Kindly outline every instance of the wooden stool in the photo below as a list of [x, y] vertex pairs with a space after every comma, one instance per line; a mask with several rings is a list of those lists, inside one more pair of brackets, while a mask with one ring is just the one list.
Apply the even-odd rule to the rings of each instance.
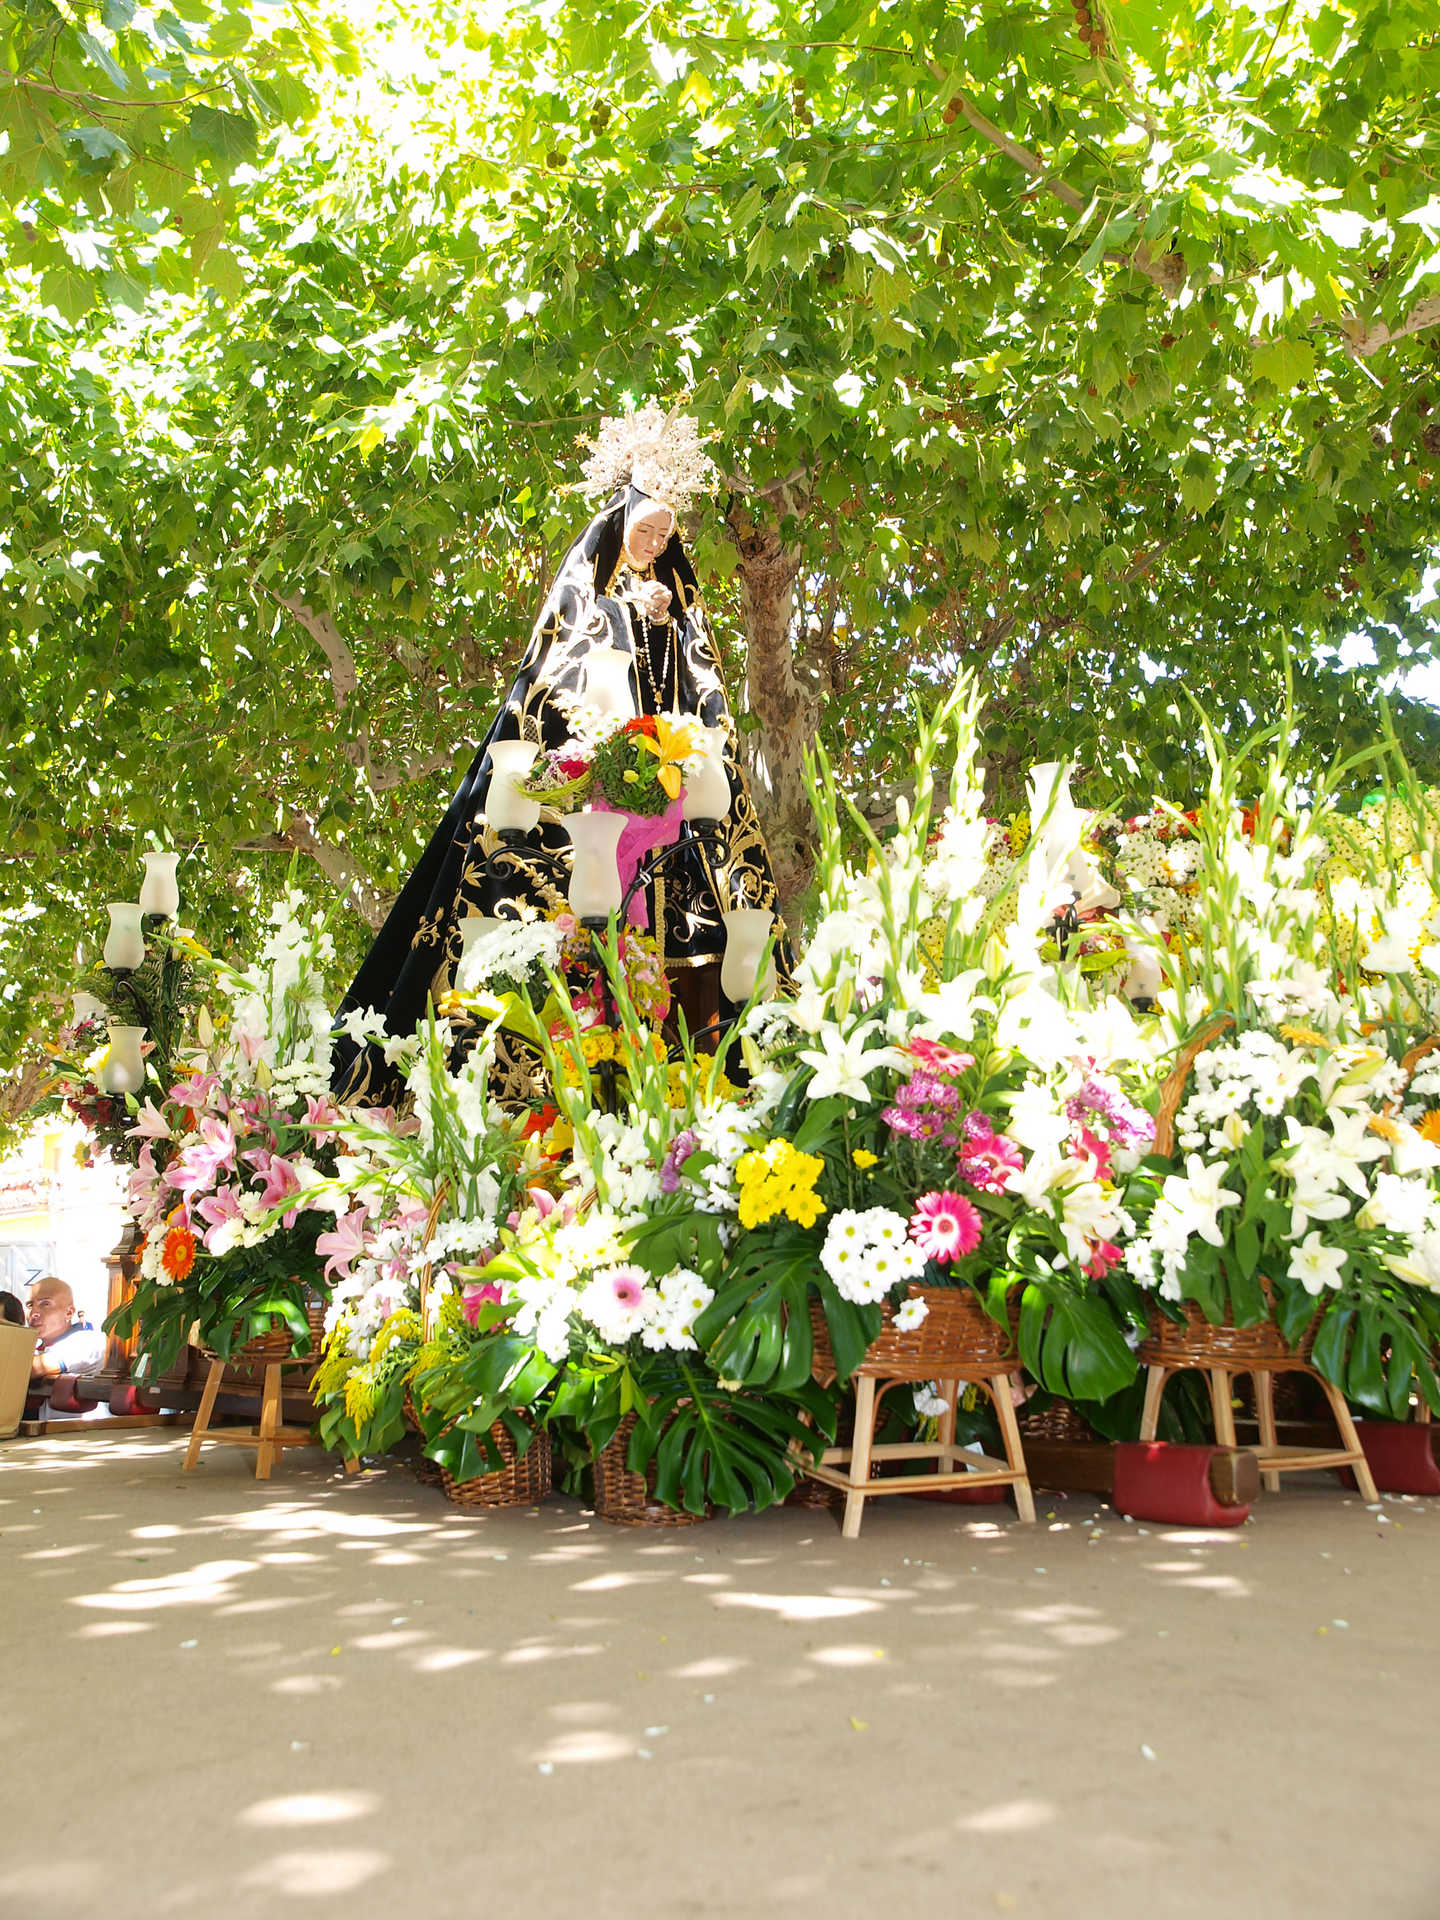
[[[1344, 1396], [1308, 1362], [1317, 1320], [1292, 1352], [1273, 1321], [1240, 1330], [1227, 1323], [1214, 1327], [1187, 1303], [1187, 1324], [1181, 1327], [1164, 1315], [1153, 1316], [1149, 1334], [1138, 1350], [1139, 1360], [1148, 1367], [1140, 1440], [1155, 1440], [1164, 1388], [1173, 1372], [1202, 1371], [1206, 1375], [1217, 1445], [1233, 1448], [1236, 1444], [1231, 1382], [1240, 1374], [1249, 1374], [1254, 1388], [1259, 1445], [1253, 1449], [1266, 1491], [1278, 1492], [1282, 1472], [1349, 1468], [1366, 1503], [1378, 1501], [1377, 1488]], [[1318, 1383], [1334, 1417], [1340, 1443], [1338, 1448], [1279, 1446], [1274, 1403], [1274, 1376], [1288, 1372], [1301, 1372]]]
[[[228, 1361], [212, 1356], [183, 1465], [185, 1471], [195, 1470], [203, 1442], [244, 1446], [256, 1448], [255, 1478], [268, 1480], [285, 1447], [314, 1444], [313, 1429], [281, 1425], [282, 1372], [287, 1365], [312, 1365], [312, 1356], [284, 1359], [265, 1357], [259, 1424], [252, 1427], [210, 1429], [210, 1421]], [[237, 1360], [257, 1357], [247, 1348], [233, 1358]]]
[[[912, 1288], [909, 1297], [923, 1299], [930, 1310], [921, 1325], [908, 1333], [896, 1331], [887, 1306], [884, 1328], [855, 1372], [855, 1420], [852, 1446], [825, 1449], [818, 1464], [803, 1463], [808, 1476], [846, 1493], [842, 1537], [858, 1538], [865, 1500], [881, 1495], [921, 1493], [1002, 1484], [1012, 1485], [1020, 1520], [1033, 1523], [1035, 1510], [1010, 1388], [1020, 1368], [1009, 1329], [989, 1318], [974, 1291], [968, 1288]], [[877, 1444], [874, 1435], [884, 1395], [895, 1385], [937, 1382], [946, 1401], [936, 1440]], [[977, 1448], [958, 1447], [954, 1440], [960, 1388], [970, 1383], [985, 1390], [994, 1404], [1006, 1454], [1003, 1463]], [[823, 1312], [813, 1305], [814, 1376], [826, 1384], [836, 1378], [836, 1369]], [[936, 1460], [938, 1471], [873, 1478], [872, 1469], [886, 1461]]]

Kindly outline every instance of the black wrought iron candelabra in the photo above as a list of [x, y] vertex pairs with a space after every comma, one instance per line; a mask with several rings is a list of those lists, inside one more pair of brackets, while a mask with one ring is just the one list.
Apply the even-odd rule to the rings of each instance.
[[[686, 852], [698, 847], [718, 902], [721, 897], [715, 874], [725, 845], [724, 822], [718, 819], [683, 820], [679, 836], [640, 861], [615, 910], [609, 913], [577, 916], [579, 926], [589, 937], [595, 961], [602, 1020], [612, 1032], [618, 1031], [623, 1023], [606, 964], [605, 937], [613, 920], [620, 928], [626, 926], [632, 902]], [[496, 830], [497, 845], [479, 864], [481, 873], [492, 878], [537, 867], [558, 883], [567, 882], [573, 870], [574, 850], [566, 854], [532, 842], [526, 830], [512, 827]], [[617, 1070], [613, 1058], [597, 1062], [602, 1110], [615, 1111]], [[729, 1027], [728, 1021], [717, 1017], [689, 1036], [691, 1043], [710, 1037], [717, 1040]], [[668, 1061], [682, 1059], [685, 1049], [676, 1043], [667, 1048]], [[497, 911], [497, 918], [515, 917]]]

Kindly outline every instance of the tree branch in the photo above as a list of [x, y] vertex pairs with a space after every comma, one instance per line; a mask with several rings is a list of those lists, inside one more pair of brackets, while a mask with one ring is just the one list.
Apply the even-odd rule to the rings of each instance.
[[391, 901], [343, 848], [321, 836], [312, 817], [301, 808], [290, 807], [286, 828], [282, 832], [241, 843], [236, 851], [267, 852], [300, 852], [312, 859], [350, 905], [372, 930], [378, 930], [387, 915]]
[[268, 589], [277, 604], [292, 614], [307, 631], [326, 656], [336, 710], [343, 710], [347, 700], [358, 688], [358, 674], [353, 655], [328, 611], [317, 610], [307, 603], [299, 593], [284, 596]]
[[377, 795], [422, 779], [449, 766], [452, 759], [451, 751], [444, 749], [434, 749], [427, 753], [415, 752], [406, 754], [386, 765], [377, 766], [372, 759], [371, 730], [367, 724], [361, 727], [356, 740], [345, 745], [342, 752], [350, 764], [362, 771], [370, 791]]
[[1341, 321], [1347, 351], [1353, 358], [1367, 359], [1392, 342], [1440, 325], [1440, 296], [1432, 296], [1418, 304], [1405, 319], [1393, 328], [1380, 320], [1369, 326], [1353, 314]]

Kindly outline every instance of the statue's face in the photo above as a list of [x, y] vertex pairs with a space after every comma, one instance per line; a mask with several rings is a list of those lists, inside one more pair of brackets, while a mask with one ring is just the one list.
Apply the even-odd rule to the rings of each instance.
[[663, 552], [674, 530], [675, 517], [669, 508], [656, 504], [647, 507], [629, 521], [626, 537], [626, 545], [632, 559], [641, 566], [648, 566]]

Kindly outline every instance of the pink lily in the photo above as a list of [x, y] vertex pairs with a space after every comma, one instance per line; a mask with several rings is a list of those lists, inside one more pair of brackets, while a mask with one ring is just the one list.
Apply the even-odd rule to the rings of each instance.
[[236, 1139], [229, 1126], [213, 1116], [207, 1115], [200, 1120], [200, 1138], [185, 1149], [165, 1175], [166, 1183], [189, 1199], [214, 1185], [220, 1172], [224, 1170], [235, 1171]]
[[462, 1294], [462, 1311], [468, 1325], [476, 1326], [482, 1305], [488, 1303], [498, 1304], [502, 1297], [501, 1288], [495, 1283], [465, 1285]]
[[215, 1074], [197, 1074], [171, 1087], [168, 1097], [173, 1103], [193, 1111], [198, 1111], [210, 1105], [221, 1113], [227, 1112], [229, 1107], [228, 1097]]
[[217, 1252], [217, 1240], [227, 1224], [243, 1219], [235, 1189], [226, 1186], [200, 1200], [195, 1210], [207, 1224], [208, 1229], [202, 1237], [209, 1252]]
[[127, 1137], [153, 1141], [171, 1138], [170, 1126], [164, 1116], [156, 1107], [152, 1099], [147, 1098], [139, 1111], [136, 1124], [127, 1131]]
[[160, 1177], [159, 1173], [154, 1164], [153, 1143], [148, 1140], [140, 1153], [137, 1165], [130, 1177], [127, 1188], [126, 1203], [130, 1212], [137, 1218], [144, 1214], [153, 1204]]
[[[280, 1156], [262, 1150], [245, 1156], [246, 1160], [257, 1169], [264, 1182], [260, 1198], [267, 1211], [272, 1210], [303, 1191], [303, 1184], [293, 1163]], [[294, 1225], [299, 1208], [291, 1208], [283, 1217], [283, 1225], [288, 1228]]]
[[338, 1107], [328, 1094], [317, 1098], [307, 1095], [305, 1125], [314, 1131], [314, 1144], [317, 1149], [323, 1147], [336, 1137], [336, 1131], [341, 1119]]
[[351, 1279], [351, 1264], [365, 1251], [367, 1211], [360, 1205], [336, 1221], [335, 1231], [319, 1235], [316, 1242], [316, 1253], [327, 1256], [324, 1268], [325, 1278]]

